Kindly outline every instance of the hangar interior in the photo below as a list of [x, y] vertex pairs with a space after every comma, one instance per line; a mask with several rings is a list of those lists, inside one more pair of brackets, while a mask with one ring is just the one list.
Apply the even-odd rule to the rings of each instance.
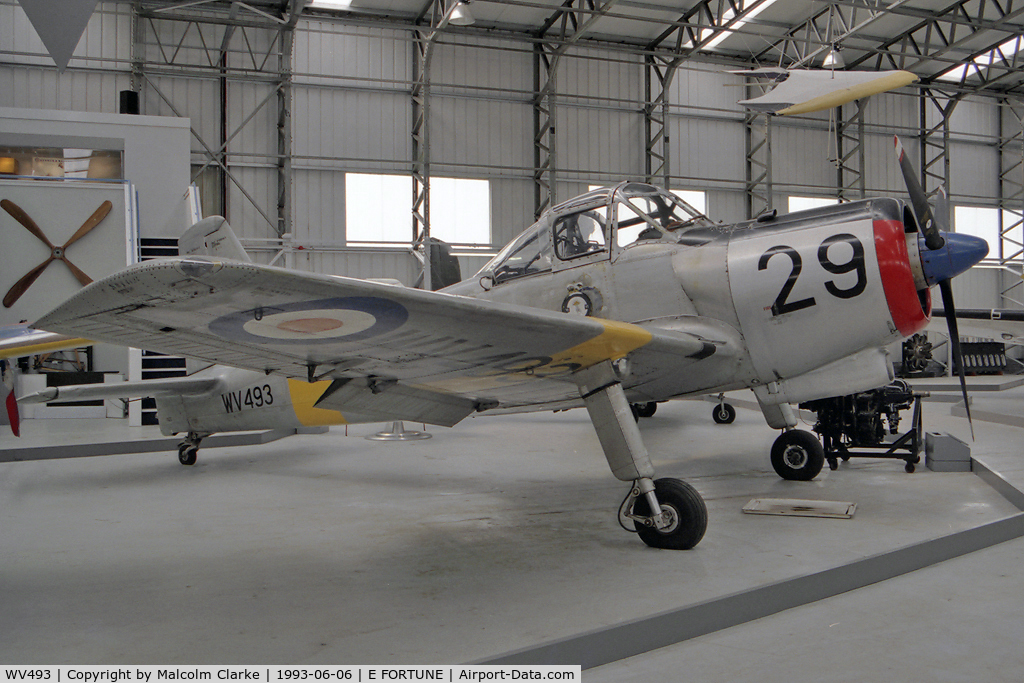
[[[586, 662], [588, 680], [630, 680], [684, 670], [735, 680], [843, 679], [848, 672], [946, 672], [1017, 681], [1024, 661], [1005, 635], [1020, 630], [1020, 599], [1007, 589], [1022, 555], [1020, 455], [1022, 353], [1014, 338], [995, 337], [1006, 354], [996, 377], [971, 379], [976, 439], [972, 442], [940, 329], [924, 427], [970, 443], [973, 472], [906, 474], [890, 461], [854, 460], [808, 484], [778, 481], [764, 458], [771, 435], [749, 395], [730, 397], [739, 412], [736, 425], [709, 425], [712, 402], [675, 402], [640, 426], [661, 468], [687, 475], [709, 502], [709, 538], [690, 554], [654, 553], [618, 531], [612, 511], [622, 494], [601, 463], [592, 429], [582, 412], [481, 418], [418, 443], [376, 444], [360, 429], [211, 443], [197, 467], [184, 473], [141, 442], [163, 443], [141, 415], [125, 421], [51, 410], [64, 418], [26, 420], [22, 442], [3, 433], [4, 587], [5, 661], [381, 661], [413, 663], [547, 658]], [[952, 284], [959, 308], [1024, 310], [1024, 25], [1014, 4], [979, 0], [712, 0], [665, 2], [634, 0], [360, 0], [322, 4], [303, 0], [101, 1], [81, 18], [81, 36], [41, 38], [49, 22], [14, 0], [0, 0], [0, 156], [20, 161], [0, 187], [36, 186], [44, 175], [115, 197], [119, 225], [103, 242], [80, 242], [69, 254], [93, 277], [169, 248], [199, 216], [224, 215], [255, 261], [306, 271], [416, 283], [423, 270], [422, 243], [430, 235], [450, 242], [468, 276], [547, 209], [597, 186], [638, 179], [676, 191], [715, 221], [729, 223], [814, 205], [907, 193], [891, 142], [899, 135], [930, 194], [945, 188], [954, 230], [985, 237], [990, 255]], [[810, 115], [766, 116], [736, 104], [763, 91], [764, 82], [741, 72], [760, 67], [825, 68], [909, 72], [917, 83]], [[738, 512], [747, 499], [764, 494], [859, 501], [853, 520], [765, 520]], [[80, 287], [74, 277], [55, 265], [0, 323], [30, 319]], [[130, 358], [97, 344], [96, 371], [159, 377], [170, 361]], [[89, 202], [51, 200], [52, 180], [24, 202], [40, 212]], [[30, 252], [3, 266], [4, 293], [38, 261]], [[0, 215], [8, 251], [35, 239], [5, 215]], [[72, 231], [92, 208], [45, 218]], [[72, 178], [75, 150], [90, 152], [86, 177]], [[935, 625], [967, 614], [960, 631]], [[966, 342], [994, 338], [964, 329]], [[112, 157], [120, 168], [92, 173]], [[98, 263], [113, 252], [125, 263]]]

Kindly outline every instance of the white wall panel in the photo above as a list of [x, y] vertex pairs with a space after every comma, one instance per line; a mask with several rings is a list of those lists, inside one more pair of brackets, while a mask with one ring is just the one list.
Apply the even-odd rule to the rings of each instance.
[[[240, 238], [277, 238], [276, 224], [277, 214], [277, 170], [273, 168], [261, 168], [232, 166], [231, 173], [254, 201], [250, 201], [234, 182], [228, 180], [228, 202], [227, 217], [232, 227]], [[269, 223], [259, 212], [256, 207], [257, 205], [274, 224]]]
[[999, 131], [999, 114], [998, 109], [991, 100], [965, 99], [956, 105], [950, 117], [950, 129], [952, 134], [966, 134], [972, 136], [997, 136]]
[[640, 113], [566, 106], [562, 105], [556, 109], [557, 163], [560, 175], [596, 184], [611, 184], [621, 180], [642, 178], [644, 174], [643, 118]]
[[306, 166], [371, 171], [401, 170], [408, 172], [411, 167], [412, 106], [409, 97], [387, 92], [353, 91], [330, 88], [293, 87], [293, 153], [297, 158], [297, 163]]
[[339, 245], [344, 243], [345, 204], [345, 173], [341, 172], [313, 170], [307, 171], [300, 170], [293, 173], [293, 229], [294, 241], [298, 244], [334, 244]]
[[53, 109], [67, 111], [86, 111], [117, 114], [119, 106], [119, 91], [129, 87], [130, 82], [128, 74], [108, 73], [58, 73], [53, 69], [44, 70], [32, 67], [16, 67], [12, 68], [0, 68], [0, 106], [27, 108]]
[[620, 53], [613, 53], [614, 61], [603, 59], [610, 54], [590, 49], [576, 49], [568, 51], [559, 62], [556, 77], [557, 92], [565, 96], [616, 102], [637, 103], [642, 100], [644, 88], [643, 71], [643, 61], [638, 57], [631, 58]]
[[277, 123], [278, 119], [278, 96], [274, 87], [265, 83], [229, 82], [227, 92], [228, 99], [232, 104], [228, 112], [227, 123], [227, 137], [234, 136], [229, 143], [228, 151], [242, 156], [245, 161], [264, 161], [256, 158], [252, 155], [276, 155], [278, 151]]
[[697, 64], [692, 68], [680, 67], [675, 74], [670, 90], [670, 101], [673, 106], [711, 111], [716, 110], [723, 114], [730, 113], [741, 118], [745, 110], [737, 104], [738, 100], [756, 96], [760, 92], [754, 88], [744, 87], [745, 77], [728, 73], [725, 67], [715, 67]]
[[533, 165], [533, 138], [532, 107], [528, 104], [486, 100], [476, 100], [459, 97], [436, 96], [432, 100], [430, 112], [430, 152], [432, 173], [457, 176], [492, 177], [520, 173]]
[[993, 200], [998, 197], [999, 177], [999, 163], [997, 150], [993, 147], [969, 143], [950, 142], [949, 158], [950, 166], [950, 186], [947, 190], [953, 202], [970, 202], [972, 198]]
[[745, 128], [741, 121], [717, 120], [683, 114], [671, 116], [669, 124], [671, 176], [679, 178], [673, 189], [706, 189], [710, 187], [733, 186], [743, 187], [745, 168]]
[[492, 227], [492, 240], [495, 245], [502, 245], [508, 242], [534, 222], [534, 182], [529, 179], [498, 178], [491, 181]]
[[308, 251], [294, 252], [292, 256], [293, 267], [299, 270], [361, 278], [395, 278], [408, 286], [414, 283], [420, 272], [420, 267], [411, 253], [398, 251], [390, 252], [368, 250], [359, 252], [347, 251]]
[[434, 47], [430, 70], [430, 82], [440, 90], [465, 88], [469, 92], [476, 92], [483, 97], [496, 97], [507, 100], [522, 100], [528, 98], [533, 86], [533, 57], [529, 46], [510, 42], [459, 36], [456, 43], [452, 43], [450, 38], [437, 42]]
[[834, 196], [836, 185], [836, 146], [834, 135], [829, 132], [827, 122], [813, 119], [789, 120], [774, 118], [772, 126], [773, 183], [777, 190], [790, 194], [808, 193], [813, 195], [822, 194]]
[[297, 82], [325, 84], [374, 85], [380, 87], [391, 87], [411, 81], [412, 49], [411, 32], [347, 26], [325, 20], [301, 20], [295, 36], [293, 67]]
[[[219, 147], [220, 129], [220, 91], [218, 81], [210, 79], [196, 79], [152, 76], [145, 82], [140, 95], [140, 111], [143, 115], [174, 116], [176, 111], [190, 120], [190, 126], [214, 151]], [[202, 145], [193, 137], [192, 150], [195, 154], [204, 152]]]

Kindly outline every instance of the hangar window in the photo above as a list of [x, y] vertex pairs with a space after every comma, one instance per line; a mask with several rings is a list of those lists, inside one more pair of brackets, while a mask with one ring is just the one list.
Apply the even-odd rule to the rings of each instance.
[[838, 205], [840, 200], [838, 198], [799, 196], [790, 196], [788, 199], [788, 211], [793, 212]]
[[[350, 244], [408, 244], [414, 240], [413, 229], [412, 202], [413, 182], [411, 176], [399, 175], [348, 173], [346, 177], [346, 241]], [[490, 196], [489, 180], [435, 177], [430, 180], [430, 210], [431, 236], [452, 244], [491, 244]]]
[[412, 176], [347, 173], [346, 178], [346, 243], [411, 243], [414, 238], [412, 231]]
[[982, 263], [989, 263], [1003, 259], [1021, 259], [1021, 250], [1024, 243], [1020, 214], [1005, 209], [1002, 213], [1002, 225], [1000, 225], [1000, 210], [996, 208], [969, 206], [955, 206], [954, 211], [954, 229], [957, 233], [973, 235], [982, 238], [988, 243], [989, 253]]

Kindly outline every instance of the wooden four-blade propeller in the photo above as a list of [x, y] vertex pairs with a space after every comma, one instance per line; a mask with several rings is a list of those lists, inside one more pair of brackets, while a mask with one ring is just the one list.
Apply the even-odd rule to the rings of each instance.
[[0, 205], [5, 211], [50, 248], [51, 254], [46, 260], [31, 270], [14, 284], [3, 299], [4, 307], [10, 308], [34, 282], [52, 261], [57, 260], [63, 261], [73, 274], [83, 286], [93, 282], [89, 276], [67, 259], [66, 252], [69, 246], [83, 237], [99, 224], [112, 209], [112, 202], [104, 201], [63, 246], [53, 245], [43, 232], [21, 207], [7, 199], [2, 199]]

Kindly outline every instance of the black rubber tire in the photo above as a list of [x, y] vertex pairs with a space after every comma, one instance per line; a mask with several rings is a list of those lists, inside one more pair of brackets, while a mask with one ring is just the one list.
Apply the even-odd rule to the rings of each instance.
[[648, 402], [644, 403], [635, 404], [635, 411], [638, 416], [642, 418], [650, 418], [654, 416], [657, 410], [657, 402]]
[[180, 444], [178, 451], [178, 458], [181, 465], [190, 466], [195, 464], [197, 460], [198, 447], [185, 444]]
[[810, 481], [819, 474], [823, 467], [825, 462], [823, 446], [814, 434], [801, 430], [791, 430], [781, 434], [774, 443], [771, 450], [771, 462], [776, 472], [784, 479], [792, 481]]
[[720, 424], [731, 424], [736, 419], [736, 411], [734, 407], [727, 403], [722, 403], [714, 408], [712, 417], [715, 423]]
[[[637, 532], [644, 543], [651, 547], [661, 549], [683, 550], [690, 549], [697, 545], [704, 535], [707, 527], [707, 507], [697, 490], [687, 483], [671, 477], [655, 480], [655, 494], [662, 507], [671, 507], [676, 517], [676, 523], [667, 529], [662, 530], [637, 524]], [[646, 516], [650, 514], [650, 507], [645, 497], [641, 496], [634, 505], [634, 514]]]

